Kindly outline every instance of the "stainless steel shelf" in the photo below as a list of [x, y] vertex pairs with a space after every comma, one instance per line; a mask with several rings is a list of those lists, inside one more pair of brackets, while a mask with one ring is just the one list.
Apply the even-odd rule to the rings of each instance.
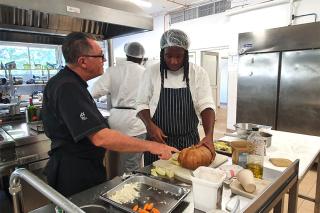
[[42, 83], [40, 84], [22, 84], [14, 85], [12, 86], [17, 87], [30, 86], [45, 86], [46, 84], [47, 83]]
[[[10, 71], [21, 70], [32, 70], [45, 71], [49, 71], [47, 70], [51, 71], [53, 70], [57, 71], [59, 69], [13, 69]], [[5, 71], [7, 70], [1, 69], [0, 70], [1, 71]]]
[[[40, 84], [21, 84], [13, 85], [13, 87], [20, 87], [35, 86], [45, 86], [46, 84], [47, 83], [42, 83]], [[11, 85], [0, 85], [0, 87], [3, 87], [8, 86], [8, 87]]]

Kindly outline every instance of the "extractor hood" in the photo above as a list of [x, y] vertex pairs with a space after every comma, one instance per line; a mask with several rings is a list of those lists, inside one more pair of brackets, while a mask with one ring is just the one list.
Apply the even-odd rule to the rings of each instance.
[[153, 28], [153, 21], [152, 17], [146, 14], [138, 7], [126, 0], [0, 0], [0, 40], [5, 41], [13, 41], [37, 43], [61, 44], [63, 37], [71, 32], [83, 32], [92, 34], [101, 39], [106, 39], [152, 30]]

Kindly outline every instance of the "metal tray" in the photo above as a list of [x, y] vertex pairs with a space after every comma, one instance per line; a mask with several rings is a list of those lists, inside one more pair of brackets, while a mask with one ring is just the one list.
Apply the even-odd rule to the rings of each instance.
[[[178, 205], [188, 194], [191, 190], [189, 189], [168, 183], [149, 177], [142, 175], [136, 175], [129, 178], [112, 189], [108, 191], [101, 194], [100, 197], [103, 200], [127, 212], [133, 212], [132, 207], [137, 204], [143, 209], [144, 204], [148, 202], [148, 203], [152, 202], [157, 209], [161, 212], [172, 212]], [[121, 190], [124, 185], [130, 183], [139, 183], [140, 187], [139, 191], [141, 195], [131, 203], [127, 203], [121, 204], [110, 199], [112, 195], [119, 190]]]

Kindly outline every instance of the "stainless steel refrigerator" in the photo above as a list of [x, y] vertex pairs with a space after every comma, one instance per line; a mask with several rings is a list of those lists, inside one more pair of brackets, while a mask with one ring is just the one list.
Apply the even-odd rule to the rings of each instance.
[[285, 131], [320, 136], [320, 27], [320, 23], [307, 24], [266, 30], [262, 37], [254, 33], [245, 33], [239, 35], [239, 50], [240, 54], [238, 76], [237, 117], [237, 123], [246, 122], [270, 125], [275, 129]]

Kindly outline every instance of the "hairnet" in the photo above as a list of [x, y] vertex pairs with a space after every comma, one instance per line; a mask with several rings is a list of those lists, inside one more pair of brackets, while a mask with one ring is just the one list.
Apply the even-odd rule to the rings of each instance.
[[137, 58], [143, 58], [145, 53], [144, 47], [139, 43], [137, 42], [132, 42], [130, 43], [126, 43], [124, 47], [124, 52], [125, 52], [127, 56], [129, 56]]
[[167, 31], [163, 33], [163, 34], [160, 41], [160, 48], [163, 49], [167, 47], [171, 47], [174, 46], [183, 48], [186, 50], [188, 50], [190, 44], [188, 36], [183, 31], [176, 29], [171, 29]]

